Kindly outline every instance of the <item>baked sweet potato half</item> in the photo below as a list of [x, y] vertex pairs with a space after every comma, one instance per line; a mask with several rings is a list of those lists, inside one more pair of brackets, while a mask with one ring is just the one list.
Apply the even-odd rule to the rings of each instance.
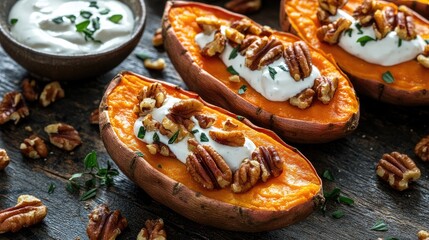
[[429, 1], [427, 0], [388, 0], [386, 1], [392, 2], [399, 6], [402, 5], [404, 5], [415, 11], [427, 19], [429, 19]]
[[284, 138], [293, 142], [312, 143], [326, 142], [343, 137], [357, 127], [359, 116], [359, 103], [352, 85], [331, 58], [307, 45], [294, 35], [273, 30], [268, 27], [263, 27], [244, 16], [230, 12], [221, 8], [199, 3], [174, 1], [169, 1], [166, 5], [162, 24], [165, 48], [176, 69], [189, 88], [211, 103], [217, 105], [248, 118], [258, 125], [271, 129]]
[[[283, 0], [281, 5], [280, 20], [282, 29], [296, 34], [309, 44], [333, 56], [342, 70], [350, 77], [357, 92], [385, 102], [400, 105], [429, 105], [429, 99], [429, 47], [427, 43], [429, 39], [429, 21], [410, 9], [404, 6], [399, 7], [395, 4], [382, 1], [368, 0], [360, 0], [338, 1], [338, 6], [329, 5], [326, 1], [312, 0], [308, 1], [290, 0]], [[333, 20], [345, 15], [342, 12], [353, 18], [341, 17], [347, 21]], [[325, 31], [331, 28], [331, 33]], [[342, 47], [343, 42], [348, 47]], [[348, 20], [350, 25], [345, 24]]]
[[[182, 215], [199, 223], [229, 230], [252, 232], [271, 230], [284, 227], [306, 217], [323, 201], [322, 190], [322, 183], [311, 163], [298, 151], [285, 143], [272, 131], [260, 128], [237, 116], [218, 107], [206, 103], [196, 94], [183, 90], [176, 86], [154, 80], [128, 72], [122, 72], [114, 78], [107, 88], [100, 105], [100, 128], [102, 140], [109, 154], [124, 174], [148, 193], [151, 197]], [[245, 144], [240, 143], [245, 136]], [[242, 155], [250, 155], [243, 160]], [[154, 103], [149, 108], [147, 103]], [[178, 130], [171, 131], [175, 126]], [[163, 120], [156, 120], [161, 116]], [[204, 132], [208, 133], [203, 137]]]

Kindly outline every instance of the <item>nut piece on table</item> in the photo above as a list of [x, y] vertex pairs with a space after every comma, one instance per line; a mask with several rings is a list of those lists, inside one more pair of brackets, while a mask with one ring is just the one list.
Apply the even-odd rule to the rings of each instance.
[[308, 48], [307, 44], [302, 41], [298, 41], [286, 47], [284, 53], [284, 57], [290, 73], [291, 77], [296, 81], [298, 81], [307, 77], [311, 75], [312, 69], [312, 60], [309, 48]]
[[15, 92], [10, 92], [5, 94], [1, 103], [0, 104], [0, 125], [1, 125], [9, 121], [9, 120], [13, 120], [15, 125], [16, 124], [20, 121], [20, 119], [24, 118], [29, 115], [29, 110], [25, 103], [23, 96], [21, 93], [14, 91]]
[[115, 240], [118, 235], [129, 225], [126, 218], [122, 216], [119, 210], [111, 212], [106, 204], [101, 204], [94, 209], [88, 216], [89, 220], [86, 231], [88, 236], [90, 240]]
[[0, 147], [0, 170], [1, 170], [5, 169], [8, 164], [9, 164], [10, 160], [10, 159], [5, 149], [1, 149]]
[[49, 139], [51, 143], [59, 148], [69, 151], [73, 150], [74, 148], [78, 146], [82, 143], [78, 131], [76, 131], [73, 127], [73, 126], [63, 123], [54, 123], [56, 124], [51, 124], [45, 127], [44, 130], [49, 135]]
[[144, 60], [144, 65], [147, 69], [161, 71], [165, 68], [166, 64], [164, 59], [163, 58], [159, 58], [155, 60], [149, 59], [149, 58]]
[[345, 18], [340, 18], [335, 21], [326, 25], [324, 25], [317, 29], [317, 36], [320, 41], [328, 43], [331, 45], [337, 44], [339, 40], [339, 38], [342, 32], [348, 29], [352, 23], [351, 21]]
[[216, 131], [211, 130], [209, 133], [210, 137], [215, 141], [220, 144], [236, 147], [243, 146], [245, 142], [245, 137], [243, 132], [238, 130], [228, 131]]
[[0, 234], [7, 232], [18, 232], [21, 228], [30, 226], [40, 222], [44, 219], [47, 214], [47, 207], [40, 202], [42, 201], [30, 195], [22, 195], [18, 197], [17, 204], [13, 207], [2, 210], [0, 210]]
[[305, 109], [309, 107], [312, 103], [315, 92], [313, 89], [309, 88], [306, 89], [297, 95], [289, 99], [289, 103], [292, 105], [297, 107], [301, 109]]
[[40, 97], [39, 101], [42, 105], [42, 106], [46, 107], [52, 103], [62, 98], [64, 98], [65, 94], [59, 82], [55, 81], [46, 85], [40, 95]]
[[152, 39], [152, 43], [154, 47], [159, 47], [163, 46], [163, 44], [164, 40], [163, 42], [162, 30], [162, 29], [160, 28], [156, 29], [156, 30]]
[[347, 0], [319, 0], [319, 7], [325, 11], [329, 12], [331, 15], [335, 15], [337, 14], [337, 10], [343, 7], [347, 2]]
[[249, 190], [257, 183], [260, 178], [261, 174], [261, 167], [258, 161], [257, 160], [253, 160], [245, 159], [241, 164], [239, 168], [234, 174], [234, 179], [233, 183], [231, 187], [232, 192], [237, 193], [241, 193], [245, 192]]
[[379, 177], [388, 182], [391, 187], [397, 190], [401, 191], [407, 189], [409, 181], [414, 181], [420, 178], [421, 173], [411, 158], [409, 158], [406, 154], [402, 154], [397, 152], [393, 152], [389, 154], [384, 154], [380, 160], [376, 168], [376, 172]]
[[278, 177], [283, 171], [284, 160], [279, 157], [278, 153], [273, 146], [266, 147], [262, 146], [261, 146], [255, 150], [252, 154], [252, 159], [256, 160], [259, 162], [261, 169], [261, 181], [266, 182], [269, 178], [274, 177]]
[[424, 161], [428, 161], [429, 159], [429, 135], [420, 140], [416, 145], [414, 150], [416, 155], [422, 159]]
[[21, 85], [22, 89], [23, 96], [24, 96], [26, 100], [32, 102], [37, 100], [38, 98], [38, 89], [35, 80], [31, 80], [27, 78], [25, 79], [24, 79]]
[[240, 13], [243, 14], [247, 14], [252, 13], [258, 11], [261, 7], [261, 0], [231, 0], [225, 4], [225, 8], [226, 8], [234, 12]]
[[137, 236], [137, 240], [163, 240], [167, 239], [167, 235], [165, 230], [164, 229], [164, 223], [162, 218], [158, 218], [160, 219], [152, 220], [146, 220], [145, 225], [145, 227], [141, 229], [141, 230]]
[[98, 125], [99, 123], [99, 110], [98, 108], [94, 110], [93, 110], [90, 115], [89, 120], [90, 124]]
[[429, 232], [422, 230], [420, 230], [417, 235], [418, 236], [418, 240], [429, 240]]
[[47, 157], [48, 153], [47, 147], [43, 139], [42, 139], [36, 135], [29, 136], [31, 137], [25, 139], [23, 143], [20, 144], [20, 149], [22, 154], [27, 157], [34, 159], [45, 158]]

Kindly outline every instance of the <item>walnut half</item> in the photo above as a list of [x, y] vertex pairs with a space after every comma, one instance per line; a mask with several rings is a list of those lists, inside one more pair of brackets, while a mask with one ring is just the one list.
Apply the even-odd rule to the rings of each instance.
[[51, 124], [45, 127], [44, 130], [49, 135], [49, 139], [51, 143], [59, 148], [63, 149], [67, 151], [71, 151], [82, 143], [78, 131], [75, 130], [73, 126], [63, 123], [57, 123], [55, 124]]
[[88, 236], [90, 240], [115, 240], [118, 235], [129, 225], [126, 218], [122, 216], [119, 210], [110, 211], [106, 204], [101, 204], [94, 209], [89, 215], [89, 220], [86, 231]]
[[22, 94], [14, 91], [15, 92], [10, 92], [5, 94], [1, 103], [0, 104], [0, 125], [5, 123], [9, 121], [9, 120], [13, 120], [16, 125], [22, 118], [24, 118], [29, 115], [29, 110], [25, 103], [24, 99]]
[[5, 149], [1, 149], [0, 147], [0, 170], [1, 170], [5, 169], [8, 164], [9, 164], [10, 160], [10, 159]]
[[22, 154], [27, 157], [34, 159], [45, 158], [47, 157], [48, 153], [47, 147], [43, 139], [42, 139], [36, 135], [33, 135], [28, 138], [24, 139], [24, 142], [20, 144], [20, 149]]
[[144, 229], [143, 227], [137, 236], [137, 240], [163, 240], [167, 239], [167, 235], [165, 230], [164, 229], [164, 223], [162, 218], [154, 220], [146, 220]]
[[423, 161], [429, 161], [429, 135], [420, 140], [416, 145], [414, 151], [415, 149], [415, 154], [420, 157]]

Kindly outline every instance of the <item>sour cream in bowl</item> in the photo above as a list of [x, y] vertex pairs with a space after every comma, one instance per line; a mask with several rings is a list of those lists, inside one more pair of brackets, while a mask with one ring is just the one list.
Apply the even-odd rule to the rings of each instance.
[[53, 80], [84, 80], [104, 73], [115, 67], [127, 57], [139, 42], [144, 29], [146, 13], [143, 0], [17, 0], [1, 0], [0, 5], [0, 42], [5, 51], [17, 62], [37, 77], [45, 78]]

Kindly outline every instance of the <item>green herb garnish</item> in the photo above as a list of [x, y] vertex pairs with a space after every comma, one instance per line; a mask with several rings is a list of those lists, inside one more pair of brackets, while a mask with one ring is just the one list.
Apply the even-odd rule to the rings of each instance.
[[60, 24], [64, 22], [64, 21], [62, 16], [58, 17], [57, 17], [51, 20], [55, 23], [58, 24]]
[[392, 83], [394, 82], [394, 78], [391, 72], [389, 71], [387, 71], [382, 74], [382, 79], [387, 83]]
[[229, 60], [236, 58], [238, 54], [238, 51], [240, 47], [240, 45], [238, 46], [232, 50], [229, 56]]
[[115, 14], [117, 15], [113, 15], [107, 19], [114, 23], [117, 24], [122, 20], [123, 16], [119, 14]]
[[387, 231], [388, 229], [388, 227], [386, 223], [382, 220], [377, 220], [375, 224], [371, 227], [371, 230], [378, 231]]
[[159, 135], [155, 132], [153, 136], [153, 142], [154, 142], [156, 143], [160, 141]]
[[71, 15], [67, 15], [63, 17], [69, 18], [68, 19], [72, 22], [70, 23], [75, 23], [76, 17], [77, 16]]
[[94, 18], [92, 18], [92, 26], [95, 32], [96, 31], [100, 29], [100, 18], [98, 17]]
[[13, 25], [15, 25], [18, 21], [18, 19], [14, 18], [10, 20], [10, 24]]
[[86, 20], [82, 22], [77, 24], [75, 27], [76, 27], [76, 31], [79, 32], [84, 32], [87, 28], [89, 26], [90, 22], [89, 20]]
[[49, 185], [48, 192], [48, 194], [52, 194], [54, 191], [56, 187], [56, 185], [52, 183]]
[[338, 199], [339, 202], [347, 205], [352, 205], [354, 204], [354, 200], [348, 197], [344, 196], [339, 196]]
[[89, 7], [92, 7], [98, 9], [99, 8], [96, 1], [91, 1]]
[[144, 154], [142, 152], [138, 151], [135, 152], [137, 156], [142, 157], [144, 157]]
[[199, 130], [197, 129], [195, 129], [190, 132], [193, 134], [195, 134], [199, 132]]
[[272, 67], [268, 67], [269, 72], [272, 79], [274, 80], [275, 78], [276, 73], [277, 75], [277, 71], [273, 68]]
[[322, 176], [326, 179], [330, 181], [334, 181], [334, 178], [332, 174], [329, 170], [326, 170], [324, 171]]
[[290, 72], [289, 71], [284, 65], [279, 65], [278, 67], [282, 70], [286, 72]]
[[246, 118], [240, 115], [238, 115], [236, 116], [239, 121], [241, 121], [245, 119]]
[[353, 29], [351, 28], [348, 29], [344, 31], [344, 36], [347, 35], [350, 37], [352, 36]]
[[169, 144], [173, 144], [177, 139], [179, 134], [179, 130], [177, 130], [169, 140], [168, 142]]
[[80, 12], [80, 16], [81, 16], [86, 19], [87, 19], [91, 18], [92, 14], [91, 12], [82, 10]]
[[227, 71], [233, 75], [239, 75], [238, 72], [236, 72], [234, 68], [232, 67], [234, 66], [229, 66], [227, 69]]
[[110, 9], [106, 8], [98, 12], [102, 15], [107, 15], [110, 11]]
[[245, 85], [243, 85], [239, 88], [238, 93], [238, 94], [242, 95], [243, 94], [247, 91], [247, 86]]
[[362, 47], [366, 45], [366, 43], [371, 41], [375, 41], [375, 39], [367, 35], [366, 35], [364, 36], [363, 36], [358, 39], [357, 40], [356, 42], [360, 43]]
[[399, 37], [398, 43], [398, 47], [401, 47], [402, 43], [402, 39], [400, 38]]
[[358, 34], [363, 34], [362, 27], [363, 26], [358, 23], [356, 23], [355, 26], [357, 28], [358, 32]]
[[140, 52], [135, 54], [137, 57], [138, 58], [142, 60], [151, 59], [156, 57], [154, 56], [153, 55], [146, 52]]
[[141, 126], [139, 129], [137, 136], [138, 138], [143, 139], [145, 137], [146, 131], [144, 127], [145, 126]]
[[205, 133], [201, 133], [200, 137], [200, 141], [203, 142], [209, 142], [209, 140]]
[[93, 188], [87, 191], [83, 194], [82, 195], [80, 198], [80, 201], [85, 201], [92, 198], [96, 196], [97, 190], [97, 188]]
[[332, 213], [332, 217], [336, 219], [342, 218], [344, 216], [344, 212], [341, 210], [337, 210]]

